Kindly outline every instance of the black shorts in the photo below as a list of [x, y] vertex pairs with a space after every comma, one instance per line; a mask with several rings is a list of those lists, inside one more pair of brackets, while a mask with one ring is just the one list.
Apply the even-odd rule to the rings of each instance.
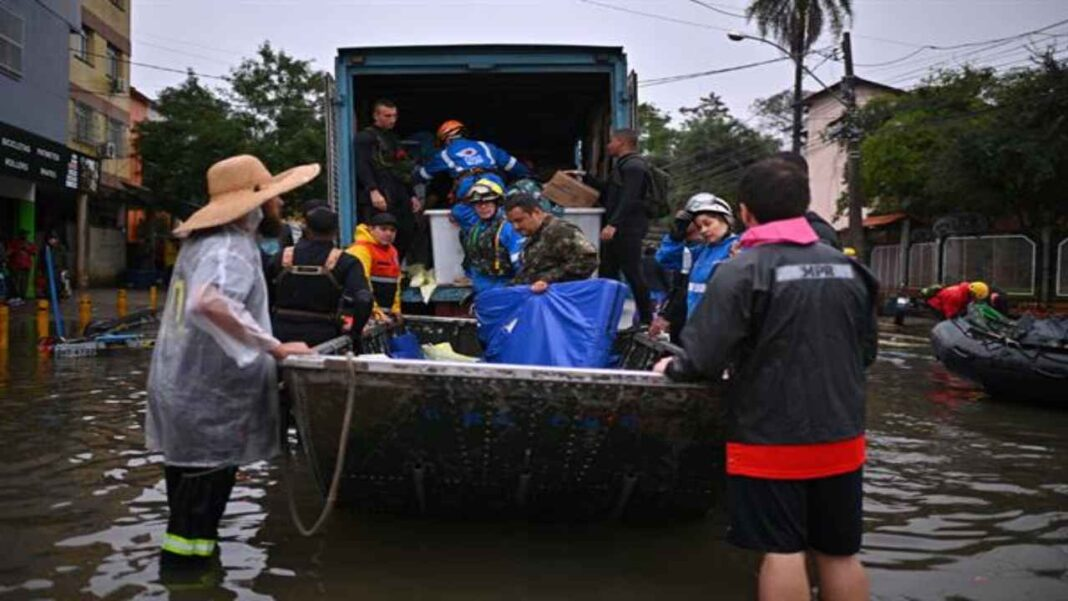
[[860, 549], [862, 530], [862, 468], [842, 475], [806, 480], [775, 480], [728, 475], [727, 489], [729, 514], [728, 542], [740, 547], [770, 553], [796, 553], [811, 549], [827, 555], [846, 556], [856, 554]]

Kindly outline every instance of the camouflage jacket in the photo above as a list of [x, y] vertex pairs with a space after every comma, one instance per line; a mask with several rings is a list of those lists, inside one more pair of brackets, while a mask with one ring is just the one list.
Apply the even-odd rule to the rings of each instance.
[[551, 283], [588, 279], [598, 266], [597, 251], [575, 224], [549, 215], [546, 219], [541, 228], [527, 239], [521, 258], [521, 268], [514, 281], [518, 284], [529, 284], [541, 280]]

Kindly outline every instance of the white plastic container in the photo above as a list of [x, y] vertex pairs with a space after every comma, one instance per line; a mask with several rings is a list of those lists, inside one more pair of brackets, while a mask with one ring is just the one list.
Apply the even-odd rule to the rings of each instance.
[[463, 253], [459, 238], [459, 227], [450, 220], [450, 210], [427, 210], [426, 214], [429, 220], [435, 275], [438, 285], [449, 285], [464, 275], [462, 267]]
[[[462, 265], [463, 259], [463, 251], [459, 238], [459, 227], [449, 220], [450, 210], [426, 210], [429, 219], [435, 275], [439, 285], [451, 285], [458, 279], [464, 276]], [[564, 214], [564, 219], [576, 224], [599, 252], [601, 223], [604, 208], [566, 208]]]

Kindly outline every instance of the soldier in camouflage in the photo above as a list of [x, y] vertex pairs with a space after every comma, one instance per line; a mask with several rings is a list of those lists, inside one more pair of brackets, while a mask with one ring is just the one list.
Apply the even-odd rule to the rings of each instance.
[[506, 204], [507, 217], [517, 231], [527, 238], [520, 260], [521, 267], [513, 282], [519, 284], [531, 284], [531, 290], [537, 293], [544, 292], [551, 283], [588, 279], [598, 266], [597, 251], [577, 226], [544, 211], [535, 197], [525, 193], [519, 193], [510, 197]]

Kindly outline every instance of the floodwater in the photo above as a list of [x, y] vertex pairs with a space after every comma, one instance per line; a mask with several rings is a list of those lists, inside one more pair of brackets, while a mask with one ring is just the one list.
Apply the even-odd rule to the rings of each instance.
[[[167, 515], [160, 460], [142, 447], [148, 352], [132, 351], [122, 356], [64, 361], [40, 359], [28, 352], [0, 359], [0, 599], [311, 599], [630, 599], [751, 598], [756, 558], [725, 545], [720, 511], [703, 521], [671, 525], [604, 524], [588, 526], [511, 523], [453, 523], [335, 512], [324, 535], [303, 539], [291, 524], [280, 467], [263, 464], [243, 469], [222, 523], [222, 570], [208, 586], [191, 589], [160, 584], [157, 552]], [[863, 555], [878, 599], [1068, 599], [1068, 411], [991, 401], [972, 386], [946, 373], [931, 357], [922, 337], [890, 337], [870, 375], [869, 425], [870, 457], [866, 480], [866, 519]], [[306, 521], [319, 509], [319, 497], [305, 492], [298, 497]]]

